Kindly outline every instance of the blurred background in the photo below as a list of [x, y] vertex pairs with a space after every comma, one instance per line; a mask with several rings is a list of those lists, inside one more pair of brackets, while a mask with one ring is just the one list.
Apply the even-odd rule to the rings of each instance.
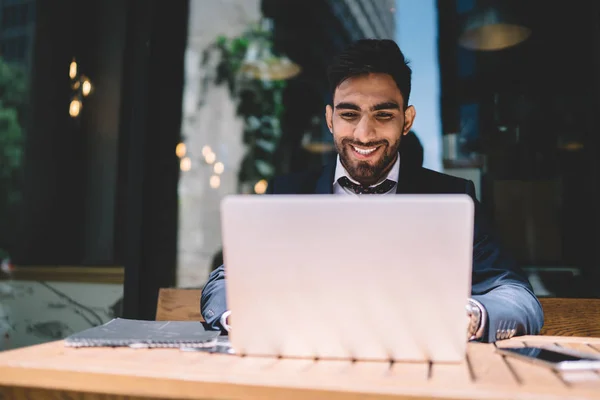
[[202, 287], [211, 270], [222, 263], [219, 204], [224, 195], [235, 193], [264, 194], [267, 180], [277, 174], [315, 168], [333, 156], [333, 142], [324, 122], [324, 107], [330, 100], [325, 69], [332, 56], [354, 40], [367, 37], [396, 39], [413, 67], [413, 101], [418, 119], [400, 151], [430, 169], [474, 180], [479, 199], [493, 220], [501, 240], [527, 272], [538, 297], [600, 297], [599, 173], [600, 93], [600, 1], [575, 0], [566, 2], [499, 0], [0, 0], [0, 261], [0, 350], [62, 338], [115, 317], [154, 319], [158, 287]]

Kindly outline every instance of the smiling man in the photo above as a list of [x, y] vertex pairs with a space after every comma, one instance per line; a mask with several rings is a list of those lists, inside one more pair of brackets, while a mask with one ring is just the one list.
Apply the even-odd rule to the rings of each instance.
[[[337, 154], [336, 161], [324, 166], [321, 171], [300, 173], [276, 178], [269, 184], [268, 194], [331, 194], [359, 196], [365, 195], [430, 194], [465, 193], [471, 196], [475, 203], [475, 218], [473, 256], [472, 296], [466, 305], [466, 327], [468, 339], [490, 342], [525, 334], [538, 334], [543, 324], [542, 309], [524, 273], [500, 248], [492, 233], [475, 195], [473, 182], [424, 169], [420, 164], [403, 162], [399, 154], [400, 142], [410, 130], [416, 116], [416, 109], [409, 104], [411, 85], [411, 70], [396, 43], [389, 40], [362, 40], [355, 43], [337, 57], [329, 68], [328, 74], [333, 101], [325, 107], [327, 124], [333, 136]], [[209, 280], [203, 289], [201, 303], [201, 312], [207, 323], [213, 329], [230, 330], [230, 314], [227, 310], [225, 267], [221, 266], [211, 273]]]
[[[415, 110], [412, 106], [404, 107], [402, 94], [391, 76], [383, 73], [370, 73], [347, 78], [340, 83], [334, 93], [334, 106], [328, 105], [326, 109], [327, 124], [334, 137], [335, 148], [339, 156], [339, 166], [349, 178], [366, 187], [374, 185], [391, 173], [394, 165], [398, 163], [400, 142], [403, 135], [408, 133], [415, 117]], [[390, 176], [395, 180], [397, 176]]]

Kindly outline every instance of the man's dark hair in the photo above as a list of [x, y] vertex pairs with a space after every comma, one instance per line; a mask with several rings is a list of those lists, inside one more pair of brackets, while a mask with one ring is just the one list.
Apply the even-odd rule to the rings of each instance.
[[411, 88], [411, 76], [412, 72], [405, 57], [396, 43], [391, 40], [367, 39], [363, 39], [355, 42], [339, 54], [330, 65], [328, 69], [328, 78], [332, 96], [337, 87], [348, 78], [373, 73], [378, 73], [389, 74], [395, 81], [404, 99], [404, 107], [408, 107]]

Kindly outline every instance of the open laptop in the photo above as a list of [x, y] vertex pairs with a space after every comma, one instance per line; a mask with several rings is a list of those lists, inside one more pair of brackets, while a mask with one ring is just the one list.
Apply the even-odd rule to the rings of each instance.
[[261, 196], [235, 195], [224, 198], [221, 207], [222, 230], [228, 306], [232, 313], [231, 343], [236, 353], [249, 355], [367, 360], [457, 362], [464, 360], [467, 340], [467, 324], [465, 306], [470, 295], [471, 281], [474, 211], [473, 202], [467, 195], [408, 195], [386, 196], [285, 195]]

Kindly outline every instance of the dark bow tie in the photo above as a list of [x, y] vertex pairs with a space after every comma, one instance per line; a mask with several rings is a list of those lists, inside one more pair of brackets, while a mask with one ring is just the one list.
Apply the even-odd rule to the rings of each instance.
[[338, 179], [339, 183], [342, 187], [347, 188], [353, 191], [357, 194], [383, 194], [389, 192], [393, 188], [396, 183], [394, 181], [387, 179], [380, 184], [374, 187], [366, 187], [352, 182], [348, 177], [344, 176]]

